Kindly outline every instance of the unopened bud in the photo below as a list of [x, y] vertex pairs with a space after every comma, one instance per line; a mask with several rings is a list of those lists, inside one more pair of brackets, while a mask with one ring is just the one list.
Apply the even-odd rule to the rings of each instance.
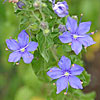
[[42, 3], [42, 7], [46, 7], [48, 6], [44, 3]]
[[57, 84], [53, 83], [54, 86]]
[[36, 8], [39, 8], [40, 7], [40, 3], [41, 2], [37, 1], [32, 5]]
[[81, 83], [82, 84], [83, 84], [82, 80]]
[[17, 2], [17, 4], [18, 8], [23, 9], [23, 5], [24, 6], [26, 5], [21, 1]]
[[6, 51], [8, 51], [8, 48], [5, 48]]
[[46, 36], [49, 34], [50, 30], [49, 29], [45, 29], [43, 33], [44, 33], [45, 37]]
[[50, 19], [52, 19], [52, 16], [50, 16]]
[[66, 30], [66, 29], [65, 25], [61, 25], [61, 23], [58, 28], [60, 32], [65, 32]]
[[46, 22], [41, 22], [41, 28], [44, 29], [48, 28], [48, 26]]
[[16, 65], [19, 65], [19, 63], [16, 63]]
[[72, 16], [72, 18], [78, 21], [78, 19], [77, 15], [73, 15], [75, 16]]
[[67, 92], [64, 92], [64, 95], [67, 95]]
[[80, 15], [83, 16], [83, 14]]

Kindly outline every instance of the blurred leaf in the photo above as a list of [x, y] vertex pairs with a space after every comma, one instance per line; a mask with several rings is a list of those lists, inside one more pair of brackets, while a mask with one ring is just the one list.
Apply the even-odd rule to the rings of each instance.
[[27, 87], [23, 86], [25, 87], [22, 87], [18, 90], [20, 91], [17, 91], [16, 95], [14, 100], [31, 100], [31, 99], [33, 95], [33, 93], [31, 89]]

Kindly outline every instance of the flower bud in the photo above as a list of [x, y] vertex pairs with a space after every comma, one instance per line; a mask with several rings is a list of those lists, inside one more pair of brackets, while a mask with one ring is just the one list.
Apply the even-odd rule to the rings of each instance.
[[42, 7], [46, 7], [48, 6], [44, 3], [42, 3]]
[[51, 31], [49, 29], [45, 29], [43, 32], [43, 33], [46, 37], [49, 33]]
[[66, 30], [66, 29], [65, 25], [61, 25], [61, 23], [58, 28], [60, 32], [65, 32]]
[[66, 17], [64, 16], [68, 15], [68, 6], [66, 1], [62, 1], [64, 2], [56, 2], [58, 3], [54, 5], [53, 8], [53, 9], [58, 16], [61, 17]]
[[45, 22], [41, 22], [41, 28], [43, 29], [47, 29], [48, 27], [47, 23]]
[[73, 16], [72, 17], [72, 18], [78, 21], [78, 17], [75, 15]]
[[17, 2], [17, 4], [18, 8], [23, 9], [23, 5], [24, 6], [26, 5], [21, 1]]
[[36, 8], [39, 8], [40, 7], [40, 3], [41, 2], [38, 1], [34, 2], [33, 6]]

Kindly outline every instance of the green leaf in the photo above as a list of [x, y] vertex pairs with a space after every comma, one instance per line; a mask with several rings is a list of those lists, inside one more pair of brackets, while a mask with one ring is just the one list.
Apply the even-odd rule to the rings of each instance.
[[50, 35], [46, 36], [45, 37], [41, 31], [37, 36], [37, 38], [39, 46], [40, 53], [44, 59], [48, 62], [49, 60], [49, 56], [50, 56], [49, 52], [49, 48], [54, 44], [52, 38], [51, 39]]
[[32, 67], [37, 77], [41, 80], [45, 82], [47, 82], [51, 79], [46, 75], [48, 74], [46, 74], [48, 70], [52, 67], [56, 65], [56, 62], [52, 55], [52, 53], [50, 53], [51, 55], [50, 54], [50, 59], [47, 63], [46, 61], [39, 53], [38, 51], [34, 53], [34, 56], [36, 56], [32, 62]]
[[46, 48], [46, 38], [41, 31], [37, 36], [38, 43], [39, 45], [39, 49], [40, 53], [44, 59], [48, 62], [49, 61], [49, 57], [48, 52]]
[[91, 75], [89, 74], [85, 71], [83, 71], [83, 73], [79, 76], [78, 77], [82, 80], [83, 84], [84, 87], [88, 85], [90, 82]]

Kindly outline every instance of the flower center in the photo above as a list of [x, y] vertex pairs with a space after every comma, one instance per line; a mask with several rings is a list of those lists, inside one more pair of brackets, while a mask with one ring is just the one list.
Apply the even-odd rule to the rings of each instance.
[[67, 72], [63, 75], [68, 76], [69, 76], [69, 73]]
[[73, 36], [76, 40], [78, 36], [77, 35], [73, 35]]
[[24, 52], [25, 50], [25, 48], [20, 49], [21, 52]]

